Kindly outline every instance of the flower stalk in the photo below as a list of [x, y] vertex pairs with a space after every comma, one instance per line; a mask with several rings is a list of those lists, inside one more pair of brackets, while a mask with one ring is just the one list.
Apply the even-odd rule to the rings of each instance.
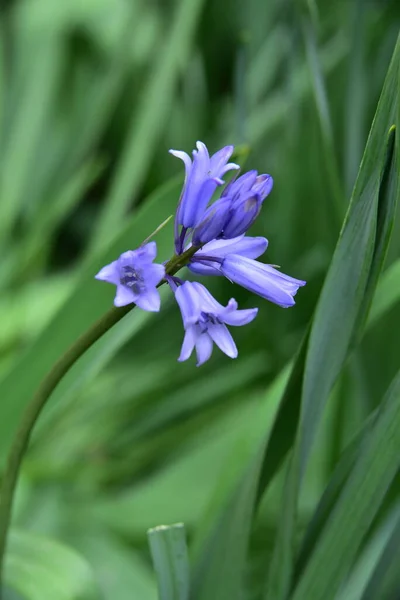
[[[113, 307], [76, 340], [58, 360], [42, 381], [32, 399], [27, 406], [22, 416], [21, 421], [14, 438], [7, 460], [1, 488], [0, 503], [0, 600], [1, 600], [5, 553], [8, 533], [12, 515], [12, 509], [16, 486], [23, 458], [29, 444], [30, 438], [35, 424], [52, 393], [63, 377], [80, 357], [99, 339], [134, 308], [136, 304], [131, 304], [121, 307]], [[199, 247], [193, 246], [182, 254], [173, 256], [164, 267], [167, 275], [172, 276], [187, 264]], [[167, 282], [164, 278], [159, 284], [159, 286]]]

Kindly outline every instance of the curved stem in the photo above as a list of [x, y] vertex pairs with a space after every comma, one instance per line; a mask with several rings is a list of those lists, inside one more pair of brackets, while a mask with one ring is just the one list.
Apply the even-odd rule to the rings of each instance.
[[[81, 335], [59, 359], [42, 381], [31, 401], [26, 407], [14, 439], [8, 456], [3, 479], [0, 500], [0, 599], [4, 557], [8, 531], [10, 523], [15, 489], [23, 457], [28, 446], [33, 428], [45, 404], [60, 381], [78, 359], [100, 338], [113, 326], [132, 310], [137, 305], [134, 304], [119, 308], [112, 308], [89, 328], [85, 333]], [[181, 255], [173, 257], [166, 265], [166, 273], [171, 276], [186, 265], [198, 248], [193, 247]], [[163, 284], [166, 280], [162, 280], [159, 285]]]

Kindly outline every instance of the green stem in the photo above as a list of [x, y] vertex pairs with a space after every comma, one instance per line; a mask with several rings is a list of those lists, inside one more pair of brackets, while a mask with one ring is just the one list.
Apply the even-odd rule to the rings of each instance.
[[[60, 381], [78, 359], [100, 338], [114, 325], [130, 312], [136, 305], [132, 304], [121, 308], [112, 308], [89, 328], [85, 333], [81, 335], [67, 351], [62, 355], [42, 381], [31, 401], [27, 406], [22, 416], [20, 424], [15, 436], [8, 456], [3, 479], [0, 500], [0, 599], [1, 597], [1, 587], [8, 530], [10, 525], [14, 494], [23, 457], [28, 446], [32, 431], [37, 420], [48, 399]], [[193, 254], [197, 251], [199, 247], [193, 247], [179, 256], [174, 256], [166, 265], [166, 274], [173, 275], [188, 263]], [[159, 285], [165, 283], [164, 279]]]

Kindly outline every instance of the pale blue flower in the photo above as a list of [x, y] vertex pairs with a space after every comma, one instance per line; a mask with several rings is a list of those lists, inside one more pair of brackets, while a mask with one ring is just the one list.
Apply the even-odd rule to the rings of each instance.
[[160, 296], [156, 287], [164, 277], [165, 273], [165, 269], [163, 265], [153, 263], [157, 253], [156, 242], [152, 241], [141, 247], [135, 250], [122, 253], [119, 258], [101, 269], [95, 278], [113, 284], [117, 286], [116, 295], [114, 301], [114, 305], [119, 307], [134, 303], [144, 310], [155, 312], [159, 311], [160, 307]]
[[[193, 162], [187, 153], [170, 149], [170, 153], [184, 161], [186, 176], [175, 219], [175, 242], [177, 253], [181, 252], [184, 245], [186, 230], [195, 227], [202, 218], [207, 207], [217, 186], [224, 184], [223, 176], [230, 170], [240, 168], [237, 164], [227, 163], [233, 151], [233, 146], [226, 146], [210, 157], [207, 148], [203, 142], [196, 142], [197, 150], [193, 150]], [[182, 233], [178, 230], [182, 226]]]
[[229, 254], [220, 262], [220, 270], [229, 280], [270, 301], [285, 308], [295, 305], [294, 297], [300, 287], [306, 285], [305, 281], [299, 280], [287, 275], [270, 265], [264, 264], [250, 258], [236, 254]]
[[259, 257], [266, 251], [268, 244], [268, 240], [263, 237], [253, 237], [241, 235], [235, 238], [214, 240], [206, 244], [199, 250], [195, 254], [192, 259], [192, 262], [188, 265], [190, 270], [195, 273], [201, 275], [224, 275], [221, 271], [221, 263], [223, 258], [229, 254], [237, 254], [248, 258], [255, 259]]
[[202, 284], [195, 282], [185, 282], [178, 287], [172, 285], [175, 289], [175, 296], [181, 311], [185, 333], [179, 361], [185, 361], [190, 357], [194, 349], [196, 349], [198, 367], [210, 358], [214, 342], [229, 358], [236, 358], [238, 353], [235, 343], [226, 325], [239, 326], [249, 323], [256, 317], [258, 309], [237, 310], [237, 302], [232, 298], [226, 307], [217, 302], [207, 289]]

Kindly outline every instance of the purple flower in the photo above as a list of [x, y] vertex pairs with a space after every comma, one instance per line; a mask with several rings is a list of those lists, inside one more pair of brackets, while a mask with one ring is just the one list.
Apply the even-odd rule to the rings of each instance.
[[235, 343], [226, 325], [240, 326], [251, 322], [257, 314], [258, 309], [237, 310], [237, 302], [232, 298], [225, 308], [214, 298], [202, 284], [195, 282], [185, 282], [174, 292], [181, 311], [185, 330], [185, 335], [180, 355], [178, 361], [186, 361], [191, 355], [195, 347], [196, 349], [198, 367], [210, 358], [214, 343], [229, 357], [236, 358], [238, 353]]
[[260, 213], [263, 201], [272, 189], [273, 183], [272, 177], [266, 174], [258, 176], [257, 171], [253, 170], [246, 173], [229, 184], [223, 192], [220, 199], [215, 202], [206, 210], [201, 220], [194, 229], [192, 243], [196, 245], [201, 245], [219, 238], [235, 238], [245, 233], [254, 222]]
[[228, 239], [233, 238], [245, 233], [254, 222], [258, 216], [260, 212], [262, 204], [261, 196], [253, 191], [251, 190], [243, 194], [231, 203], [231, 207], [228, 219], [227, 219], [223, 228], [223, 237]]
[[258, 175], [257, 170], [252, 170], [231, 181], [226, 187], [221, 196], [227, 196], [231, 197], [233, 201], [238, 199], [241, 195], [251, 191], [258, 194], [262, 203], [271, 191], [273, 186], [273, 179], [271, 175], [265, 174]]
[[188, 265], [190, 270], [195, 273], [201, 275], [223, 275], [221, 268], [222, 259], [229, 254], [234, 254], [243, 256], [253, 259], [257, 258], [263, 254], [267, 248], [268, 242], [266, 238], [262, 237], [246, 237], [242, 235], [235, 238], [215, 240], [204, 245], [201, 250], [197, 251], [193, 257], [192, 262]]
[[284, 274], [270, 265], [264, 264], [243, 256], [236, 254], [228, 254], [222, 261], [220, 267], [222, 274], [232, 281], [238, 284], [252, 292], [268, 300], [285, 308], [295, 305], [293, 297], [297, 292], [299, 287], [304, 286], [307, 282], [296, 279]]
[[273, 186], [273, 180], [271, 176], [266, 174], [257, 176], [257, 171], [252, 170], [246, 173], [237, 179], [228, 184], [222, 195], [222, 198], [231, 198], [231, 206], [229, 215], [224, 225], [223, 230], [222, 237], [227, 238], [234, 238], [246, 232], [259, 215], [263, 201], [270, 192]]
[[192, 228], [196, 226], [202, 217], [205, 210], [217, 186], [224, 183], [222, 178], [226, 172], [232, 169], [237, 169], [240, 167], [233, 163], [227, 163], [233, 151], [233, 146], [226, 146], [216, 153], [210, 158], [207, 148], [203, 142], [196, 142], [197, 150], [193, 150], [193, 162], [187, 153], [180, 151], [170, 150], [170, 153], [184, 161], [186, 174], [183, 188], [175, 219], [175, 232], [177, 251], [182, 251], [183, 242], [178, 239], [178, 229], [180, 225], [185, 229]]
[[117, 286], [116, 295], [114, 301], [114, 305], [119, 307], [134, 303], [145, 311], [159, 311], [160, 307], [160, 296], [156, 287], [163, 278], [165, 274], [165, 269], [163, 265], [153, 263], [157, 253], [156, 242], [152, 241], [141, 247], [135, 250], [124, 252], [117, 260], [102, 268], [94, 278], [105, 281], [113, 284]]
[[231, 200], [227, 197], [223, 197], [214, 202], [205, 212], [201, 221], [195, 228], [193, 232], [192, 243], [194, 245], [199, 246], [216, 239], [222, 232], [229, 217], [231, 206]]

